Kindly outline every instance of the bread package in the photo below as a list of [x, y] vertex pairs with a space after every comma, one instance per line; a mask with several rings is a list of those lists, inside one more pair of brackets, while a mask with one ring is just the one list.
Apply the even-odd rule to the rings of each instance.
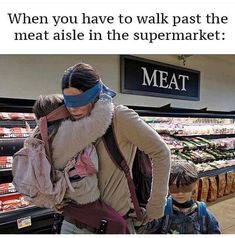
[[224, 193], [224, 195], [227, 195], [231, 193], [232, 186], [234, 178], [234, 176], [233, 171], [229, 171], [231, 172], [227, 172], [226, 175], [226, 185]]
[[217, 186], [218, 190], [217, 195], [218, 198], [223, 196], [224, 194], [225, 189], [226, 185], [226, 174], [222, 173], [224, 174], [221, 174], [217, 175]]
[[235, 171], [232, 171], [233, 176], [233, 180], [231, 188], [231, 193], [234, 193], [235, 191]]
[[209, 187], [209, 182], [208, 177], [202, 177], [202, 179], [201, 177], [199, 181], [198, 194], [198, 199], [199, 201], [203, 201], [206, 202], [207, 200], [208, 193]]
[[210, 177], [208, 178], [209, 180], [209, 188], [207, 200], [209, 202], [215, 201], [217, 198], [217, 184], [216, 177], [212, 176], [214, 177]]
[[195, 201], [199, 200], [198, 199], [198, 193], [199, 181], [198, 181], [195, 186], [195, 190], [192, 196], [192, 199]]

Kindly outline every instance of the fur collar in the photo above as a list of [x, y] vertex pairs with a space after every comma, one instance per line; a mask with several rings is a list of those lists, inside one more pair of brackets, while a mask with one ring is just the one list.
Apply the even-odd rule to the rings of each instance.
[[99, 138], [103, 136], [108, 128], [112, 121], [113, 114], [114, 110], [114, 104], [110, 101], [100, 99], [95, 103], [94, 107], [91, 112], [90, 115], [77, 121], [73, 121], [69, 120], [64, 121], [59, 128], [54, 138], [52, 145], [52, 155], [54, 162], [55, 167], [58, 169], [62, 169], [70, 159], [87, 146], [94, 142]]

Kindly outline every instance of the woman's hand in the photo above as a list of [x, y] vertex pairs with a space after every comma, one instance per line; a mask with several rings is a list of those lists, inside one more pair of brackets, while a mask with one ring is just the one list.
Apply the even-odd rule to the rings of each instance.
[[145, 208], [141, 207], [141, 210], [143, 215], [143, 219], [141, 221], [137, 220], [137, 217], [135, 211], [134, 212], [129, 214], [129, 217], [133, 218], [133, 222], [135, 227], [142, 226], [152, 221], [153, 221], [153, 219], [149, 217], [147, 213]]

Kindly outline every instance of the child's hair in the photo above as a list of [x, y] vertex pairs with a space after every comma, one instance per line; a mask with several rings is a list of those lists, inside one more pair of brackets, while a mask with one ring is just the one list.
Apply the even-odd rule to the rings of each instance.
[[56, 109], [63, 104], [63, 99], [62, 95], [58, 94], [52, 94], [50, 95], [40, 95], [34, 104], [33, 108], [33, 112], [38, 120], [42, 117], [46, 116], [47, 115], [51, 112]]
[[[59, 94], [53, 94], [49, 95], [40, 95], [34, 104], [33, 109], [34, 110], [32, 110], [35, 115], [37, 120], [38, 120], [42, 117], [46, 116], [53, 111], [62, 105], [63, 105], [64, 101], [63, 100], [63, 96]], [[61, 123], [61, 120], [60, 120], [49, 123], [48, 122], [49, 140], [51, 141], [53, 138], [59, 127]], [[33, 134], [33, 137], [40, 138], [41, 138], [38, 128], [37, 127]]]
[[193, 162], [184, 160], [173, 160], [172, 162], [170, 176], [169, 182], [169, 186], [171, 186], [175, 180], [176, 182], [176, 186], [178, 187], [183, 186], [187, 186], [192, 184], [198, 180], [198, 172], [196, 167]]

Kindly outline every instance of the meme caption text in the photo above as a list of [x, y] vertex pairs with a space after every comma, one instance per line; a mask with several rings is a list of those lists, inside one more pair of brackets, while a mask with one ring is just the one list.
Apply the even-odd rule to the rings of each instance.
[[5, 16], [9, 25], [14, 27], [11, 33], [11, 38], [15, 41], [102, 41], [143, 41], [152, 44], [158, 41], [221, 41], [226, 40], [226, 31], [222, 28], [229, 24], [229, 17], [225, 15], [212, 12], [204, 14], [197, 13], [188, 15], [187, 14], [177, 15], [168, 14], [165, 12], [154, 12], [151, 14], [129, 14], [119, 13], [115, 15], [101, 14], [94, 15], [90, 13], [82, 12], [76, 15], [37, 15], [26, 12], [12, 12], [8, 11]]

